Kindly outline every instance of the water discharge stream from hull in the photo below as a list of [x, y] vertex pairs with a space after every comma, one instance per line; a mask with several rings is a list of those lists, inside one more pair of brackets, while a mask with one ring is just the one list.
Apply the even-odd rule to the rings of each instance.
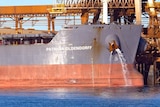
[[115, 49], [116, 53], [117, 52], [120, 62], [121, 62], [122, 70], [123, 78], [124, 76], [125, 85], [128, 86], [132, 85], [131, 81], [129, 81], [127, 77], [127, 73], [129, 73], [128, 70], [126, 62], [126, 60], [123, 54], [119, 48]]
[[109, 60], [110, 64], [109, 65], [109, 79], [108, 77], [109, 88], [111, 85], [111, 79], [110, 81], [111, 77], [111, 73], [112, 63], [112, 55], [113, 51], [110, 52]]

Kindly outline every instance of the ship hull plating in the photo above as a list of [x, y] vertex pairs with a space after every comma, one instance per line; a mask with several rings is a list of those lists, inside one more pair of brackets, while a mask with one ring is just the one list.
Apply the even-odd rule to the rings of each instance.
[[[0, 46], [0, 87], [33, 87], [62, 86], [77, 86], [96, 87], [101, 86], [105, 87], [128, 86], [143, 86], [143, 78], [140, 73], [134, 69], [133, 62], [134, 64], [135, 56], [137, 51], [140, 38], [141, 30], [141, 26], [135, 25], [114, 25], [93, 25], [67, 26], [56, 34], [50, 43], [46, 44], [32, 44], [28, 45], [24, 44], [20, 45], [14, 45]], [[113, 46], [112, 53], [109, 49], [109, 44], [110, 46], [114, 40], [117, 44], [116, 48], [119, 48], [123, 54], [126, 61], [122, 62], [118, 55], [115, 51]], [[126, 68], [124, 70], [124, 64]]]
[[1, 66], [0, 69], [1, 73], [0, 78], [0, 87], [28, 87], [55, 87], [59, 86], [61, 87], [65, 86], [68, 87], [68, 86], [72, 87], [76, 86], [91, 87], [113, 87], [134, 86], [143, 86], [142, 77], [133, 67], [133, 65], [128, 65], [129, 72], [125, 75], [124, 75], [122, 70], [122, 66], [118, 64], [97, 64], [93, 65], [87, 64], [78, 64], [76, 65], [44, 65], [40, 66], [36, 65], [28, 66]]

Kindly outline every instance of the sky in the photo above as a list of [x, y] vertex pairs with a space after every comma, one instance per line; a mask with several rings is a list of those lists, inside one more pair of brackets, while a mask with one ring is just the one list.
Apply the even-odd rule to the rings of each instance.
[[[0, 0], [0, 6], [11, 6], [24, 5], [40, 5], [53, 4], [53, 2], [57, 1], [55, 0]], [[155, 0], [158, 1], [160, 2], [160, 0]]]
[[[52, 4], [54, 3], [52, 2], [56, 0], [0, 0], [0, 6], [10, 6], [23, 5], [43, 5], [44, 3], [44, 5], [48, 4]], [[156, 1], [160, 1], [160, 0], [156, 0]]]
[[0, 6], [11, 6], [24, 5], [40, 5], [53, 4], [53, 0], [0, 0]]

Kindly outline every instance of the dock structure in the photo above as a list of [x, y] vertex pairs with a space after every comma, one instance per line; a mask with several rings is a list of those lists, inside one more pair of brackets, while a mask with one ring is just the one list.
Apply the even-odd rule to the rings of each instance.
[[[21, 31], [23, 28], [23, 24], [26, 22], [31, 20], [33, 25], [40, 21], [39, 18], [44, 17], [45, 17], [48, 19], [46, 20], [48, 28], [48, 32], [50, 32], [54, 31], [54, 19], [58, 16], [62, 16], [73, 15], [73, 13], [76, 17], [76, 15], [80, 15], [82, 16], [81, 19], [86, 17], [87, 14], [90, 14], [94, 15], [97, 11], [97, 9], [101, 9], [102, 7], [102, 0], [61, 0], [59, 1], [57, 0], [57, 3], [53, 5], [39, 5], [21, 6], [0, 6], [0, 26], [2, 26], [7, 21], [6, 19], [8, 18], [15, 23], [15, 33], [22, 33]], [[134, 0], [110, 0], [108, 3], [108, 7], [109, 11], [108, 11], [110, 16], [113, 16], [113, 12], [118, 10], [119, 8], [121, 11], [121, 15], [128, 14], [128, 16], [134, 13], [134, 6], [135, 8]], [[112, 21], [114, 20], [112, 17]], [[86, 12], [87, 10], [87, 13]]]
[[160, 10], [160, 3], [153, 0], [148, 0], [148, 2], [145, 7], [145, 12], [147, 13], [149, 21], [147, 28], [144, 28], [144, 32], [143, 32], [142, 36], [148, 43], [147, 47], [145, 51], [146, 52], [141, 53], [136, 55], [136, 64], [138, 71], [142, 73], [144, 78], [144, 84], [147, 85], [151, 84], [152, 85], [160, 85], [160, 29], [159, 31], [160, 25], [160, 20], [159, 16]]

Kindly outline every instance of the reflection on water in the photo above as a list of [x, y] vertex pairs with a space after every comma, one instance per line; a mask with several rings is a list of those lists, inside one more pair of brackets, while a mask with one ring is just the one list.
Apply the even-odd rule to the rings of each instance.
[[35, 89], [13, 89], [15, 90], [7, 89], [1, 89], [0, 92], [0, 106], [3, 107], [158, 107], [160, 104], [160, 87], [145, 87], [143, 88], [63, 88]]

